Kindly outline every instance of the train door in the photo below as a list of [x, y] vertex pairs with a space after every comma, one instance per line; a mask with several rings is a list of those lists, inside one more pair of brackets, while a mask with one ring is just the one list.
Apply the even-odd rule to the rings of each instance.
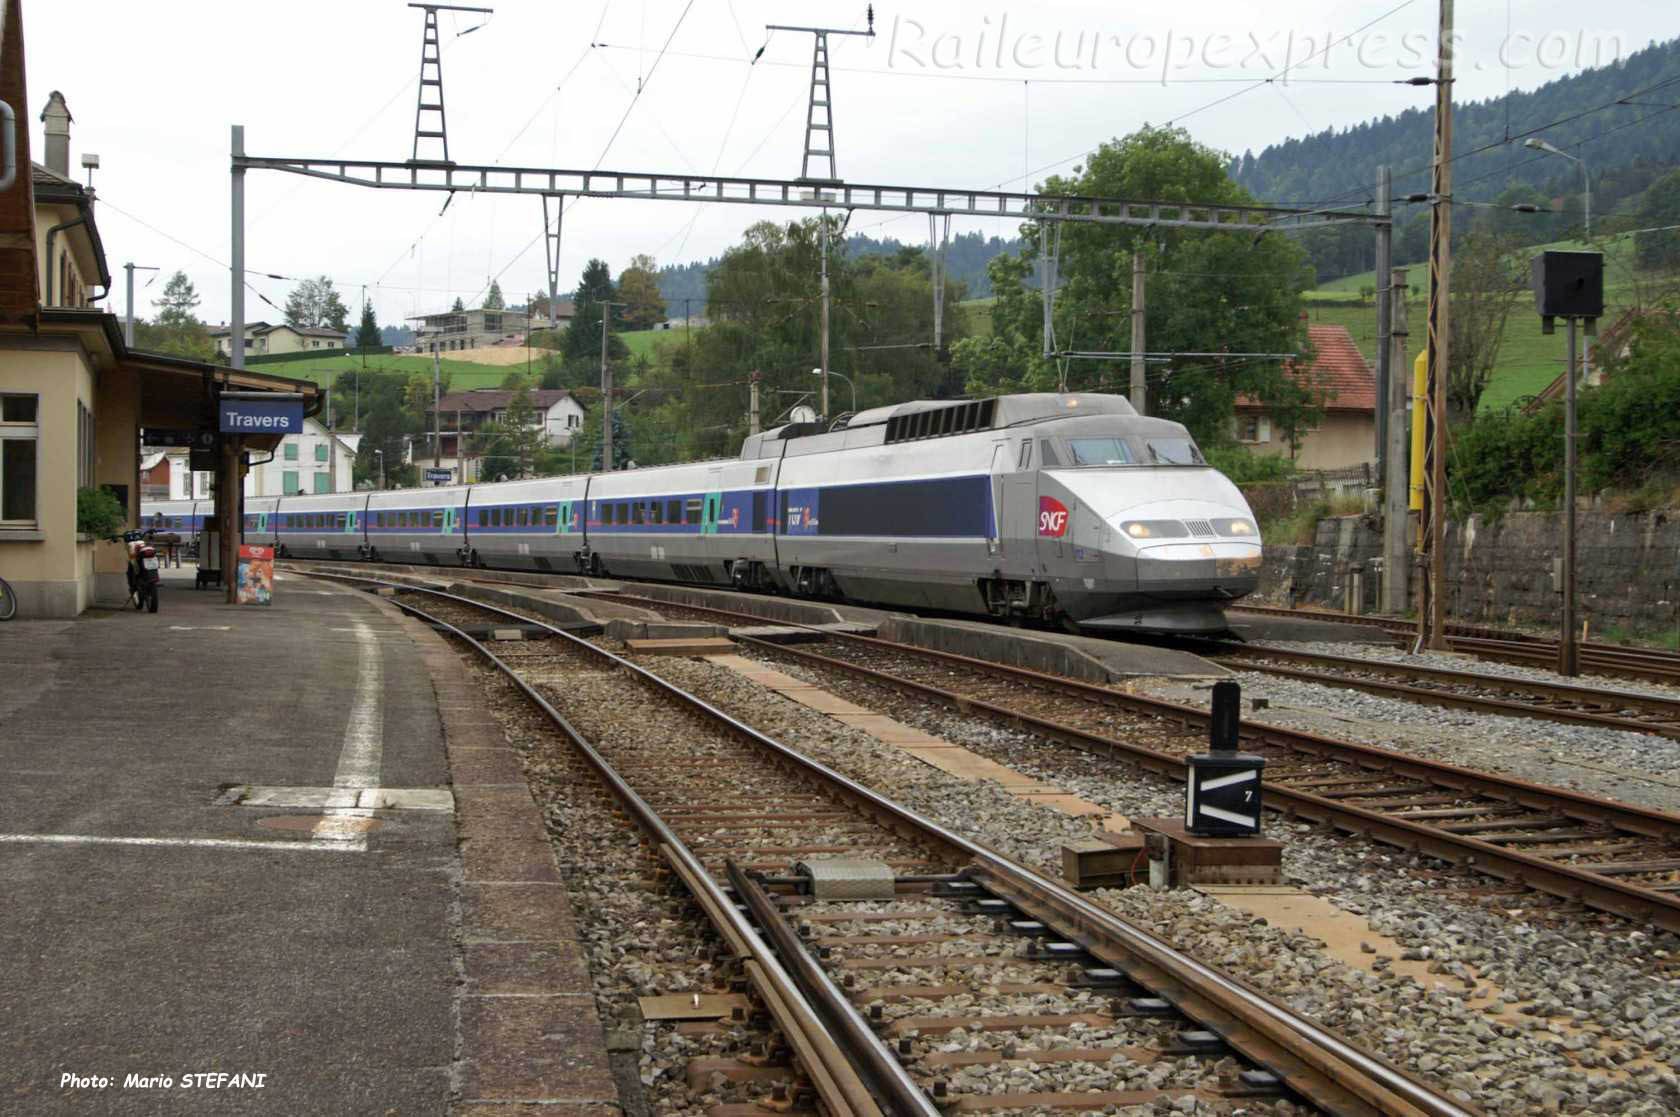
[[1010, 467], [1010, 454], [1007, 440], [994, 441], [990, 472], [992, 480], [993, 512], [992, 532], [988, 542], [988, 554], [997, 555], [1006, 553], [1006, 547], [1003, 541], [1007, 535], [1004, 510], [1006, 482]]
[[708, 476], [708, 490], [703, 497], [701, 532], [704, 535], [716, 534], [721, 516], [722, 496], [722, 467], [711, 469]]
[[1039, 570], [1037, 534], [1037, 517], [1038, 497], [1036, 476], [1031, 473], [1009, 474], [1004, 478], [1004, 523], [1002, 533], [1004, 539], [1005, 571], [1023, 577]]

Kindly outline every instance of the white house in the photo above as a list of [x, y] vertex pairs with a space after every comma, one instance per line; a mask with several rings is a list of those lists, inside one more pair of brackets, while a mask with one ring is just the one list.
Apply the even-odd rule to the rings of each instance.
[[[352, 491], [354, 462], [361, 438], [359, 434], [340, 432], [335, 436], [316, 418], [305, 418], [303, 432], [285, 436], [270, 460], [253, 462], [244, 480], [244, 493], [247, 498]], [[169, 500], [209, 499], [211, 474], [206, 472], [193, 473], [188, 467], [188, 450], [180, 449], [167, 451], [169, 470]]]
[[[428, 410], [427, 431], [441, 431], [438, 455], [433, 454], [431, 433], [417, 437], [411, 445], [411, 461], [424, 468], [450, 469], [454, 482], [469, 482], [496, 476], [495, 470], [473, 454], [478, 441], [472, 436], [486, 424], [503, 422], [515, 392], [503, 389], [476, 389], [442, 396], [438, 410], [439, 420]], [[566, 446], [584, 422], [585, 410], [569, 392], [561, 389], [536, 389], [529, 392], [533, 412], [532, 427], [540, 427], [548, 444]], [[464, 464], [459, 454], [464, 447], [466, 458]]]

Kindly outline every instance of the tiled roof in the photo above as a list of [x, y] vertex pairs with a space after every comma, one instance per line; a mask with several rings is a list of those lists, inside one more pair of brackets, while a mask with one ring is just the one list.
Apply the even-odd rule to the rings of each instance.
[[[1324, 397], [1322, 405], [1326, 412], [1360, 412], [1374, 414], [1376, 407], [1375, 375], [1345, 327], [1331, 324], [1308, 325], [1308, 338], [1315, 354], [1314, 364], [1304, 371], [1292, 364], [1285, 369], [1294, 379], [1309, 386]], [[1235, 403], [1238, 408], [1261, 409], [1259, 402], [1240, 395]]]
[[[507, 408], [515, 394], [512, 390], [490, 389], [479, 389], [465, 392], [445, 394], [440, 401], [439, 408], [442, 412], [457, 411], [480, 413]], [[561, 389], [534, 389], [529, 392], [533, 407], [546, 410], [562, 399], [570, 398], [571, 392]]]

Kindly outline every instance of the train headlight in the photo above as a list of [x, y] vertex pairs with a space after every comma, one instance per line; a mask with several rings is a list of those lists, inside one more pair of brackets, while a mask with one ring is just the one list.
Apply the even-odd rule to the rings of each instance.
[[1216, 532], [1221, 536], [1253, 537], [1258, 534], [1254, 523], [1246, 519], [1239, 518], [1213, 519], [1212, 524]]
[[1147, 520], [1145, 521], [1130, 521], [1122, 523], [1122, 530], [1132, 539], [1182, 538], [1189, 534], [1184, 524], [1175, 520]]

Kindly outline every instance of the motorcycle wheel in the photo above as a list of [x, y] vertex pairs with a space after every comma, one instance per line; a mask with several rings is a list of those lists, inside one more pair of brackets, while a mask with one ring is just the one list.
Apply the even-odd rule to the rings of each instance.
[[152, 587], [147, 594], [146, 608], [148, 612], [154, 614], [158, 612], [159, 604], [159, 595], [157, 587]]

